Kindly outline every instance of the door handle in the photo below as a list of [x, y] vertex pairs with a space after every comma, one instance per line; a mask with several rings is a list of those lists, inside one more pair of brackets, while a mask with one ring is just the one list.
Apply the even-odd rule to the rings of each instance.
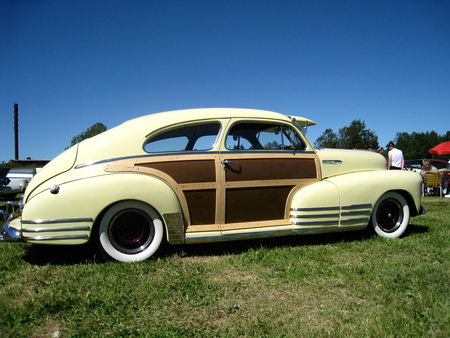
[[236, 160], [222, 160], [221, 163], [224, 164], [234, 163], [238, 163], [238, 161]]
[[239, 162], [236, 160], [223, 160], [220, 162], [224, 165], [223, 169], [226, 171], [227, 171], [229, 167], [228, 164], [233, 163], [237, 164]]

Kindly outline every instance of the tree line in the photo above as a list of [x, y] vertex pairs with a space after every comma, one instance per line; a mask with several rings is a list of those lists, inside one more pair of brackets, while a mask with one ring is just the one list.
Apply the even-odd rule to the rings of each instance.
[[[322, 135], [318, 137], [314, 144], [317, 148], [340, 148], [345, 149], [368, 148], [377, 148], [380, 146], [378, 142], [378, 137], [375, 132], [367, 128], [364, 121], [358, 120], [353, 120], [350, 125], [339, 129], [336, 134], [331, 128], [326, 129]], [[397, 148], [402, 150], [406, 159], [417, 159], [428, 158], [448, 160], [449, 155], [441, 155], [431, 154], [427, 151], [440, 143], [450, 141], [450, 131], [447, 131], [445, 135], [440, 135], [434, 131], [422, 133], [415, 132], [411, 133], [403, 132], [398, 132], [393, 140], [390, 140], [395, 143]]]

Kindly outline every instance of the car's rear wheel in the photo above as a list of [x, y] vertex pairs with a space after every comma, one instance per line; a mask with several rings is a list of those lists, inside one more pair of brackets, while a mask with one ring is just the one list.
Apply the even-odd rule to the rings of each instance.
[[136, 201], [124, 201], [116, 204], [107, 210], [101, 220], [98, 230], [100, 251], [105, 259], [123, 262], [141, 261], [150, 258], [160, 248], [164, 235], [164, 229], [162, 221], [158, 213], [148, 205], [144, 203]]
[[404, 232], [408, 225], [410, 217], [410, 212], [409, 207], [404, 197], [400, 194], [396, 192], [387, 192], [381, 196], [379, 200], [376, 203], [373, 210], [371, 218], [371, 222], [374, 229], [377, 234], [383, 237], [394, 238], [400, 237]]

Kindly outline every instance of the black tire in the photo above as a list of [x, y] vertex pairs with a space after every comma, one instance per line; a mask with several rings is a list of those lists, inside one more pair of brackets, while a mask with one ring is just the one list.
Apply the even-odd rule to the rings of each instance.
[[164, 235], [164, 228], [163, 223], [158, 213], [148, 205], [144, 203], [136, 201], [124, 201], [116, 204], [109, 208], [103, 216], [99, 225], [98, 232], [99, 237], [98, 244], [103, 257], [107, 260], [123, 262], [143, 261], [155, 254], [162, 244]]
[[399, 238], [404, 232], [408, 225], [410, 217], [410, 212], [409, 207], [404, 197], [400, 194], [396, 192], [387, 192], [380, 197], [380, 198], [376, 203], [373, 210], [371, 218], [371, 222], [374, 229], [377, 234], [383, 237], [392, 238]]

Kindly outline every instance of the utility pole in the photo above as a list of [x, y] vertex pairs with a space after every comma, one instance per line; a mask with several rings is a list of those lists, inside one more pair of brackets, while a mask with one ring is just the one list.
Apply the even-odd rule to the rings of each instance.
[[15, 144], [15, 159], [18, 160], [19, 158], [19, 143], [18, 134], [19, 130], [18, 125], [18, 105], [16, 102], [14, 105], [14, 126]]

